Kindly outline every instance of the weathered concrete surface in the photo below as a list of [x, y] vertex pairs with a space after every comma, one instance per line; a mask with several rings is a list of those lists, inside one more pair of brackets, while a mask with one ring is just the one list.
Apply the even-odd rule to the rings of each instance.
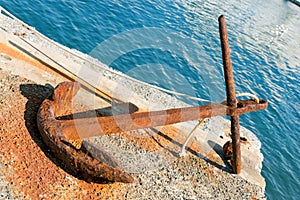
[[[8, 18], [0, 15], [0, 43], [1, 47], [0, 58], [1, 66], [2, 70], [31, 80], [40, 85], [50, 84], [51, 86], [55, 86], [62, 81], [70, 79], [70, 74], [66, 76], [54, 71], [51, 66], [61, 67], [62, 66], [68, 69], [72, 74], [80, 77], [109, 95], [124, 102], [129, 102], [137, 106], [141, 110], [158, 110], [176, 107], [187, 106], [186, 104], [168, 95], [143, 85], [128, 80], [125, 75], [114, 74], [110, 68], [107, 72], [108, 67], [90, 57], [75, 50], [72, 50], [46, 40], [31, 30]], [[143, 163], [147, 162], [153, 166], [150, 171], [155, 171], [163, 170], [165, 166], [177, 161], [180, 148], [187, 136], [194, 127], [197, 122], [187, 122], [165, 127], [157, 127], [153, 130], [143, 130], [134, 133], [128, 132], [121, 135], [133, 143], [132, 148], [121, 148], [118, 153], [121, 157], [130, 151], [136, 152], [136, 144], [144, 149], [142, 155], [147, 155], [136, 159], [136, 163]], [[196, 132], [195, 136], [188, 146], [189, 148], [188, 154], [193, 154], [199, 158], [204, 160], [223, 171], [230, 170], [222, 158], [222, 145], [229, 140], [229, 121], [221, 117], [215, 117], [205, 122]], [[242, 146], [242, 173], [239, 175], [230, 175], [237, 178], [241, 177], [250, 182], [261, 187], [263, 192], [265, 185], [264, 180], [260, 173], [262, 165], [263, 156], [260, 152], [261, 143], [254, 134], [245, 128], [241, 128], [241, 135], [247, 138], [249, 143]], [[112, 114], [119, 113], [117, 103], [97, 96], [82, 89], [75, 100], [90, 109], [95, 109], [106, 108], [112, 106]], [[143, 145], [143, 142], [150, 142], [150, 138], [154, 138], [155, 130], [160, 131], [167, 136], [172, 136], [171, 140], [163, 142], [159, 149], [149, 148], [147, 152], [147, 145]], [[90, 139], [98, 145], [103, 145], [104, 140], [113, 144], [116, 139], [104, 138], [99, 137]], [[149, 170], [143, 171], [145, 166], [141, 165], [131, 172], [137, 173], [137, 176], [145, 176], [143, 172], [147, 174]], [[120, 161], [130, 172], [130, 161], [126, 160]], [[157, 166], [153, 164], [159, 159], [162, 159], [162, 164]], [[153, 159], [153, 154], [157, 156], [157, 159]], [[78, 55], [86, 59], [76, 57]], [[121, 141], [120, 146], [125, 144]], [[114, 156], [118, 157], [117, 151]], [[106, 146], [109, 151], [110, 146]], [[149, 158], [149, 149], [151, 154]]]

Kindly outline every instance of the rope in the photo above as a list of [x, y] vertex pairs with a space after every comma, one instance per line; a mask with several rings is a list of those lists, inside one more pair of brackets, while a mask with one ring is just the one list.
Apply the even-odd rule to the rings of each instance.
[[[247, 96], [251, 97], [256, 101], [254, 102], [259, 103], [259, 99], [256, 95], [249, 93], [240, 93], [236, 94], [236, 97], [240, 97]], [[220, 103], [221, 104], [228, 102], [227, 101], [227, 99], [223, 99]]]
[[183, 145], [179, 154], [180, 157], [182, 157], [186, 155], [186, 150], [185, 152], [186, 145], [187, 145], [189, 141], [192, 137], [193, 136], [196, 129], [202, 124], [203, 124], [206, 118], [203, 118], [203, 119], [198, 122], [198, 123], [193, 129], [190, 133], [186, 140], [185, 141]]
[[[179, 156], [182, 157], [186, 155], [186, 146], [191, 139], [193, 137], [196, 130], [201, 124], [203, 124], [206, 118], [203, 118], [203, 119], [199, 121], [197, 125], [195, 126], [186, 139], [179, 153]], [[237, 96], [235, 97], [249, 96], [253, 98], [256, 102], [257, 103], [259, 103], [259, 99], [256, 95], [249, 93], [240, 93], [235, 95]], [[221, 102], [221, 103], [225, 103], [226, 101], [226, 99]]]
[[236, 97], [248, 96], [253, 98], [256, 102], [257, 103], [259, 103], [259, 99], [256, 95], [249, 93], [238, 93], [240, 94], [236, 94]]

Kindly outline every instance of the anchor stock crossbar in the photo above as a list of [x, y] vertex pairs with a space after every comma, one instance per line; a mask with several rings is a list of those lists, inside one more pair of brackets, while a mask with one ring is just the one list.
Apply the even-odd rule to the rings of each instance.
[[[111, 181], [117, 181], [130, 183], [134, 180], [130, 175], [123, 171], [112, 158], [99, 147], [95, 147], [91, 145], [82, 145], [82, 139], [94, 136], [99, 136], [113, 133], [172, 124], [189, 121], [198, 120], [215, 116], [222, 116], [226, 115], [231, 116], [231, 126], [233, 149], [233, 169], [234, 173], [240, 173], [241, 167], [241, 160], [239, 128], [239, 115], [249, 112], [266, 109], [268, 101], [260, 99], [259, 102], [252, 100], [236, 100], [231, 63], [229, 53], [228, 39], [224, 16], [219, 17], [222, 50], [224, 69], [227, 97], [227, 105], [219, 104], [210, 104], [203, 106], [177, 108], [159, 111], [141, 112], [111, 116], [104, 116], [92, 118], [68, 119], [61, 119], [61, 116], [72, 115], [72, 101], [80, 87], [79, 82], [63, 82], [57, 86], [51, 98], [43, 101], [38, 112], [37, 121], [39, 130], [46, 144], [57, 157], [65, 162], [70, 170], [77, 174], [77, 173], [89, 180], [94, 180], [99, 178]], [[71, 141], [76, 141], [80, 144], [76, 147]]]

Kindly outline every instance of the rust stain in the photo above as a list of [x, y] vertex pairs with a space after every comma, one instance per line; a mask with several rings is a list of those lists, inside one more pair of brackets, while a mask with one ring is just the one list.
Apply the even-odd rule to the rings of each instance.
[[41, 69], [47, 72], [49, 72], [55, 76], [63, 77], [69, 79], [67, 80], [72, 80], [71, 78], [67, 77], [60, 73], [55, 70], [54, 70], [35, 59], [34, 59], [22, 52], [17, 50], [14, 48], [6, 44], [0, 42], [0, 53], [4, 54], [12, 58], [23, 61], [31, 65]]
[[47, 69], [49, 68], [36, 60], [31, 58], [25, 54], [20, 52], [21, 51], [16, 50], [9, 46], [5, 44], [0, 42], [0, 52], [5, 54], [16, 59], [24, 61], [28, 63], [37, 67], [39, 67], [43, 69]]
[[[72, 194], [68, 194], [68, 196], [75, 197], [83, 192], [87, 192], [84, 196], [96, 199], [98, 198], [99, 192], [103, 192], [103, 188], [110, 187], [104, 184], [90, 184], [82, 180], [80, 180], [67, 173], [55, 164], [45, 155], [34, 141], [33, 141], [22, 122], [16, 123], [15, 119], [8, 118], [1, 125], [6, 131], [1, 133], [1, 139], [0, 143], [1, 149], [0, 151], [3, 156], [2, 162], [6, 163], [8, 166], [5, 173], [7, 180], [21, 192], [33, 199], [52, 199], [58, 191], [57, 190], [58, 187], [62, 187], [62, 192], [68, 190], [72, 190]], [[22, 118], [22, 111], [17, 115], [12, 116]], [[68, 181], [72, 178], [72, 182]], [[51, 159], [56, 159], [52, 157]], [[72, 177], [68, 179], [67, 177]]]
[[[41, 139], [35, 121], [36, 111], [42, 99], [36, 99], [35, 104], [29, 105], [26, 98], [20, 94], [19, 88], [21, 84], [32, 84], [32, 82], [22, 78], [14, 78], [14, 82], [11, 83], [10, 90], [0, 97], [1, 116], [0, 125], [0, 162], [3, 163], [2, 172], [14, 190], [15, 195], [23, 199], [100, 199], [109, 198], [112, 194], [112, 190], [121, 187], [119, 183], [108, 184], [90, 183], [73, 176], [62, 169], [56, 164], [58, 160], [48, 151], [46, 146]], [[24, 113], [28, 114], [30, 118], [24, 119]], [[5, 75], [0, 71], [1, 77], [5, 80]]]

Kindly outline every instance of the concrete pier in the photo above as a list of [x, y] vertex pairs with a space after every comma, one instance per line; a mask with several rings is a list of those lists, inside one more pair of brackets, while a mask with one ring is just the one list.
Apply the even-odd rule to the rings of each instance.
[[[87, 183], [67, 173], [67, 169], [62, 170], [45, 151], [46, 147], [40, 148], [35, 147], [35, 153], [40, 154], [39, 159], [48, 160], [40, 163], [58, 167], [59, 176], [70, 182], [69, 186], [64, 185], [59, 187], [60, 179], [48, 181], [47, 166], [36, 168], [40, 177], [45, 193], [38, 194], [33, 190], [27, 190], [23, 183], [36, 184], [31, 179], [35, 179], [36, 173], [26, 176], [18, 174], [20, 181], [14, 180], [19, 166], [23, 166], [22, 162], [29, 162], [26, 166], [30, 167], [31, 157], [21, 157], [28, 154], [16, 149], [11, 157], [17, 165], [11, 163], [9, 152], [0, 157], [0, 198], [5, 199], [6, 195], [22, 198], [39, 198], [43, 197], [51, 199], [55, 198], [62, 199], [67, 192], [70, 198], [79, 193], [83, 199], [91, 195], [94, 199], [93, 189], [102, 197], [121, 199], [139, 199], [146, 196], [157, 199], [159, 196], [167, 198], [188, 198], [192, 199], [205, 198], [217, 198], [250, 199], [254, 197], [258, 199], [264, 199], [265, 180], [261, 175], [263, 156], [260, 151], [261, 144], [255, 134], [241, 126], [241, 136], [248, 140], [241, 147], [243, 168], [240, 175], [233, 175], [229, 166], [224, 159], [222, 148], [225, 143], [230, 140], [230, 122], [222, 117], [215, 117], [206, 120], [196, 131], [195, 135], [188, 144], [185, 157], [180, 158], [179, 154], [183, 143], [198, 122], [187, 122], [166, 126], [126, 132], [109, 136], [96, 137], [88, 139], [112, 154], [119, 162], [125, 171], [132, 173], [136, 181], [130, 185], [117, 183], [107, 184], [101, 184]], [[6, 77], [17, 77], [18, 82], [2, 83], [4, 88], [10, 84], [19, 86], [20, 91], [3, 90], [1, 94], [4, 98], [11, 98], [11, 105], [14, 106], [14, 97], [18, 97], [17, 93], [23, 94], [22, 88], [32, 84], [34, 89], [40, 86], [50, 90], [62, 81], [84, 81], [88, 88], [81, 90], [75, 99], [74, 112], [85, 110], [96, 110], [109, 108], [111, 114], [116, 115], [129, 110], [129, 103], [135, 105], [140, 111], [151, 110], [161, 110], [178, 107], [185, 107], [189, 105], [172, 96], [136, 81], [126, 75], [112, 69], [95, 59], [74, 49], [70, 49], [47, 38], [32, 28], [2, 13], [0, 17], [0, 65], [2, 76], [10, 80], [14, 79]], [[29, 100], [24, 98], [20, 104], [24, 103], [24, 113], [14, 115], [13, 108], [9, 109], [7, 104], [1, 104], [1, 110], [8, 111], [0, 115], [1, 126], [5, 124], [7, 118], [22, 118], [18, 121], [14, 119], [14, 123], [24, 124], [23, 135], [29, 134], [30, 124], [35, 122], [24, 121], [24, 116], [28, 110]], [[7, 139], [12, 129], [6, 128], [7, 137], [5, 137], [4, 130], [0, 129], [1, 140], [10, 145], [13, 141]], [[36, 138], [31, 141], [29, 136], [28, 140], [33, 146], [40, 141]], [[84, 185], [83, 191], [78, 190], [78, 185]], [[47, 185], [47, 181], [58, 185], [53, 186]], [[9, 94], [17, 95], [12, 97], [4, 96]], [[3, 184], [8, 192], [3, 191]], [[19, 145], [27, 145], [25, 142]], [[59, 191], [57, 197], [55, 191]], [[31, 189], [36, 187], [32, 184]], [[153, 190], [157, 190], [158, 195]], [[238, 187], [238, 191], [234, 191]], [[41, 191], [40, 187], [37, 191]]]

